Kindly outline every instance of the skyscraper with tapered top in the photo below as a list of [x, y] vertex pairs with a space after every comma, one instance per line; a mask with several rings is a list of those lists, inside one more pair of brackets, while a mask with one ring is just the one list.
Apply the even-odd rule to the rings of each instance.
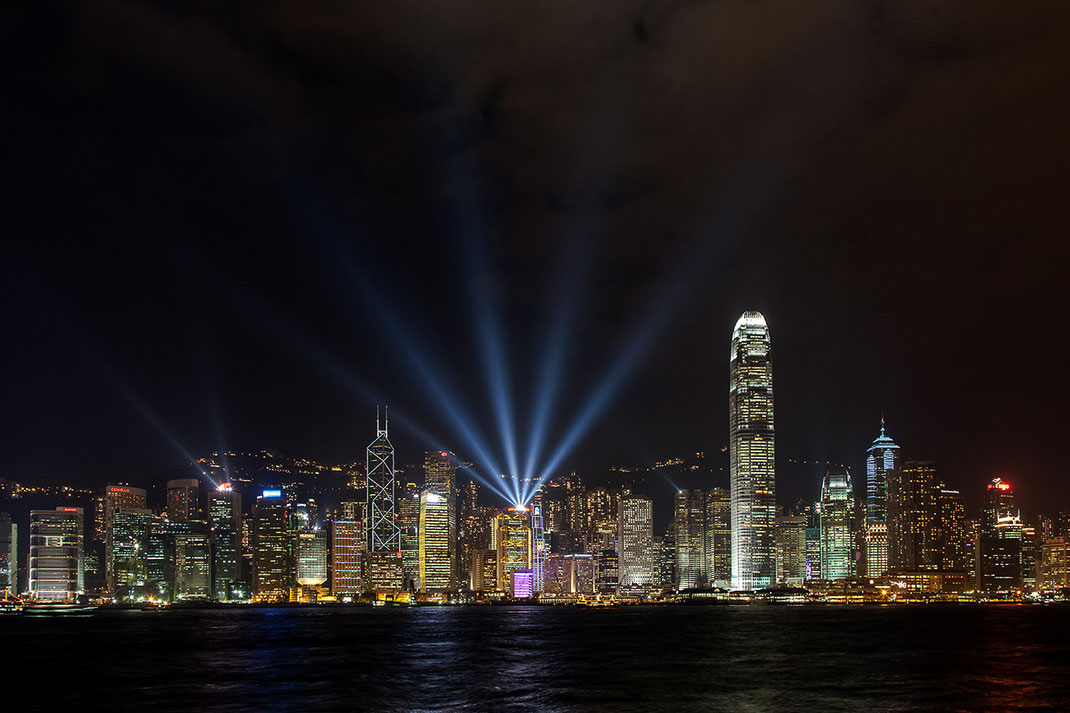
[[757, 311], [746, 311], [738, 320], [733, 331], [730, 356], [729, 438], [732, 550], [732, 588], [750, 590], [769, 586], [774, 583], [775, 569], [774, 525], [775, 511], [774, 423], [770, 333], [764, 317]]
[[395, 474], [394, 449], [388, 437], [388, 416], [380, 423], [379, 414], [377, 408], [376, 429], [376, 438], [367, 448], [367, 539], [369, 552], [393, 551], [397, 553], [401, 551], [400, 530], [395, 521]]
[[367, 550], [365, 557], [366, 583], [374, 591], [399, 590], [404, 586], [404, 575], [401, 533], [397, 520], [394, 448], [388, 438], [388, 416], [385, 412], [381, 427], [377, 408], [376, 438], [367, 448], [366, 462], [367, 500], [367, 520], [366, 524]]
[[866, 512], [865, 547], [864, 551], [865, 565], [864, 573], [871, 578], [883, 575], [889, 569], [888, 510], [888, 481], [890, 476], [900, 466], [900, 448], [885, 432], [885, 422], [882, 414], [880, 434], [867, 450], [866, 467]]

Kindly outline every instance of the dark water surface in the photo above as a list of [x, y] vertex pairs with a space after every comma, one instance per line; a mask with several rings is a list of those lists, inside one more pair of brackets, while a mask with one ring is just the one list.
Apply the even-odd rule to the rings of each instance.
[[74, 618], [10, 617], [0, 619], [4, 699], [39, 701], [31, 710], [63, 710], [103, 704], [111, 711], [323, 711], [327, 710], [778, 711], [1070, 711], [1070, 607], [956, 606], [936, 607], [630, 607], [604, 610], [519, 606], [495, 607], [385, 609], [303, 608], [106, 613]]

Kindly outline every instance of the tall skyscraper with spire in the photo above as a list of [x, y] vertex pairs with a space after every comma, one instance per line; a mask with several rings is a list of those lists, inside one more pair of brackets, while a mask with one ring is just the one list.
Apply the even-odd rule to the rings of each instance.
[[388, 438], [388, 414], [380, 423], [379, 412], [377, 407], [376, 430], [376, 439], [367, 447], [366, 462], [367, 484], [367, 548], [369, 552], [401, 551], [401, 539], [395, 516], [395, 473], [394, 450]]
[[757, 311], [747, 311], [737, 320], [732, 337], [730, 359], [730, 404], [729, 427], [732, 553], [732, 587], [738, 589], [758, 589], [775, 583], [774, 521], [775, 517], [775, 489], [773, 396], [770, 335], [764, 316]]
[[889, 569], [888, 482], [890, 475], [900, 467], [900, 447], [885, 433], [885, 421], [882, 413], [880, 434], [867, 450], [866, 469], [866, 523], [864, 557], [864, 573], [871, 578], [883, 575]]

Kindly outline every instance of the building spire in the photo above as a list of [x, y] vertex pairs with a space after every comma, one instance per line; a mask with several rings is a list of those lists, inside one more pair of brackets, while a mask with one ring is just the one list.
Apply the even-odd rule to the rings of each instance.
[[384, 425], [383, 434], [388, 435], [389, 420], [388, 409], [388, 405], [384, 405]]
[[378, 403], [376, 406], [376, 431], [378, 435], [380, 428], [380, 407]]
[[881, 412], [881, 433], [880, 435], [882, 438], [885, 437], [885, 420], [883, 410]]

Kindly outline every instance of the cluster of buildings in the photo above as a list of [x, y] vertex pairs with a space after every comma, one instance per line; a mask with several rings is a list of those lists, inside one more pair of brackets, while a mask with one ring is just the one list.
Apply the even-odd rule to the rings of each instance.
[[[107, 485], [90, 509], [70, 506], [30, 511], [27, 594], [35, 600], [71, 601], [87, 595], [123, 602], [223, 601], [229, 602], [420, 601], [434, 602], [532, 598], [566, 602], [602, 595], [619, 599], [709, 601], [784, 593], [833, 601], [964, 599], [1018, 599], [1031, 593], [1059, 593], [1070, 587], [1070, 513], [1023, 523], [1010, 483], [996, 478], [985, 486], [981, 516], [968, 519], [963, 496], [942, 481], [933, 462], [902, 459], [900, 446], [887, 435], [884, 424], [866, 454], [865, 480], [856, 484], [848, 468], [830, 467], [821, 482], [819, 500], [778, 508], [775, 493], [775, 437], [770, 336], [762, 314], [746, 311], [733, 330], [730, 361], [729, 488], [679, 489], [673, 500], [670, 522], [655, 535], [654, 501], [633, 485], [590, 488], [574, 472], [541, 483], [529, 504], [512, 508], [487, 505], [480, 481], [464, 475], [466, 466], [450, 451], [427, 451], [420, 470], [397, 470], [387, 422], [378, 420], [361, 475], [328, 507], [293, 486], [253, 490], [197, 479], [169, 480], [161, 502], [150, 503], [147, 491], [127, 484]], [[18, 535], [10, 516], [0, 512], [0, 589], [17, 589]]]

